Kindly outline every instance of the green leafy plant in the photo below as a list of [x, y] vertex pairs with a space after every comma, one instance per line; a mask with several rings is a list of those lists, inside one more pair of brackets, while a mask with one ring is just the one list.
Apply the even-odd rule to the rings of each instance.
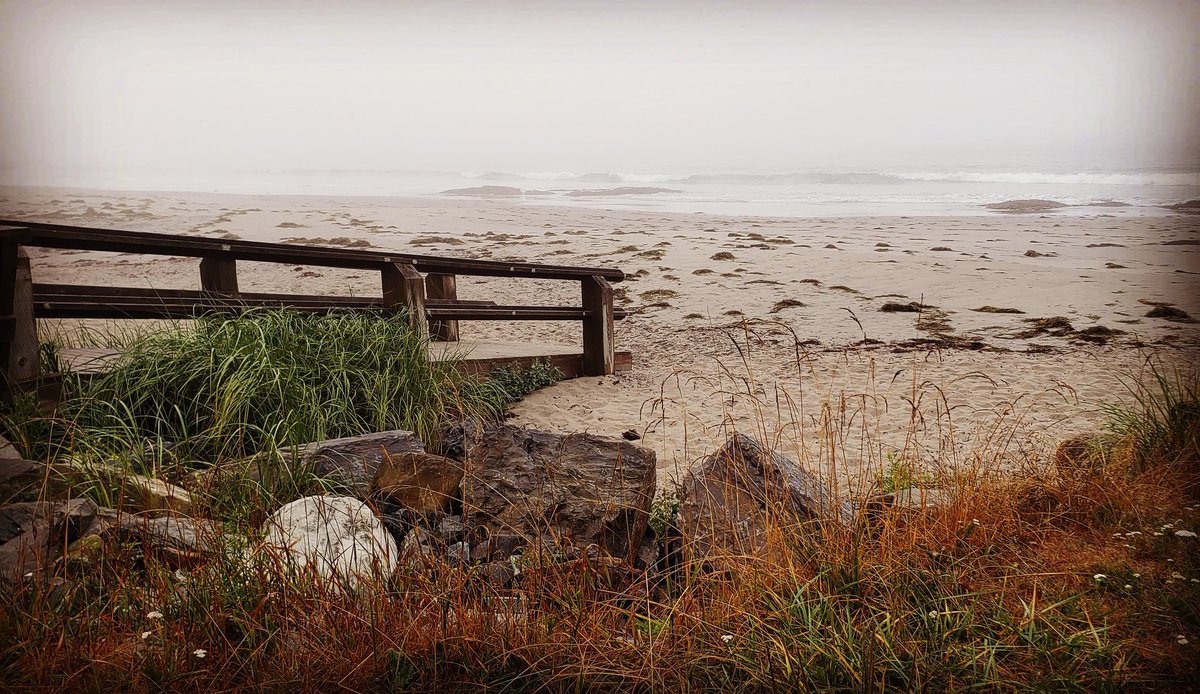
[[494, 369], [489, 373], [488, 381], [498, 395], [502, 396], [503, 402], [496, 403], [501, 407], [521, 399], [531, 393], [554, 384], [563, 378], [561, 370], [544, 360], [533, 361], [529, 368], [503, 367]]

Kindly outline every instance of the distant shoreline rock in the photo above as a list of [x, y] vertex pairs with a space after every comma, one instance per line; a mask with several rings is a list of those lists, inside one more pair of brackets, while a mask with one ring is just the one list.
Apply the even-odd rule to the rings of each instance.
[[673, 189], [654, 187], [616, 187], [618, 188], [600, 189], [576, 190], [565, 193], [566, 196], [575, 197], [610, 196], [635, 195], [643, 195], [663, 193], [677, 193], [682, 191]]
[[1200, 214], [1200, 199], [1194, 199], [1184, 202], [1165, 206], [1165, 208], [1174, 211], [1195, 214]]
[[1042, 199], [1016, 199], [983, 205], [987, 208], [998, 211], [1019, 213], [1047, 211], [1069, 206], [1067, 204], [1055, 201]]
[[519, 188], [509, 186], [488, 185], [465, 188], [453, 189], [441, 191], [441, 194], [446, 195], [492, 197], [509, 197], [520, 196], [524, 194], [523, 190]]

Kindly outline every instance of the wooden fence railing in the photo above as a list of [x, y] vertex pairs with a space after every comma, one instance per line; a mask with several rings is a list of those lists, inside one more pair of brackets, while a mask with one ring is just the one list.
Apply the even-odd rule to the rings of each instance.
[[[329, 248], [104, 229], [0, 219], [0, 364], [6, 365], [9, 383], [20, 383], [37, 375], [36, 318], [186, 318], [214, 312], [233, 313], [260, 307], [286, 307], [305, 311], [326, 312], [350, 310], [405, 311], [415, 328], [436, 341], [458, 341], [460, 320], [580, 320], [583, 325], [583, 374], [602, 375], [614, 373], [614, 321], [624, 317], [624, 311], [614, 309], [611, 283], [624, 280], [621, 270], [465, 259], [354, 249]], [[199, 258], [200, 290], [179, 290], [67, 285], [33, 281], [25, 246]], [[382, 297], [364, 297], [249, 293], [239, 291], [237, 261], [248, 261], [370, 270], [380, 272]], [[457, 299], [456, 279], [459, 275], [579, 281], [581, 302], [578, 306], [500, 305], [487, 301], [468, 301]]]

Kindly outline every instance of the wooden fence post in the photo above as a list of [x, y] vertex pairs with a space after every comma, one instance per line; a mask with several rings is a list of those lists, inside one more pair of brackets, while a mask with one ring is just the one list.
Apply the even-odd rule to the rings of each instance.
[[[456, 276], [451, 274], [431, 273], [425, 277], [425, 295], [427, 299], [432, 299], [453, 301], [457, 299], [456, 284]], [[429, 322], [430, 339], [438, 341], [455, 342], [459, 341], [459, 326], [457, 320], [431, 320]]]
[[425, 338], [429, 337], [425, 311], [425, 286], [421, 276], [410, 263], [392, 263], [385, 266], [382, 271], [383, 303], [388, 306], [405, 306], [408, 310], [408, 322]]
[[29, 257], [24, 248], [18, 247], [17, 252], [11, 314], [13, 318], [13, 332], [8, 354], [7, 371], [10, 379], [15, 383], [30, 382], [38, 376], [40, 368], [40, 347], [33, 307], [33, 287]]
[[602, 277], [593, 275], [582, 280], [582, 308], [590, 314], [583, 319], [583, 373], [588, 376], [611, 375], [614, 371], [615, 358], [613, 296], [611, 285]]
[[201, 286], [204, 290], [215, 294], [236, 295], [239, 291], [236, 265], [236, 261], [232, 258], [214, 257], [204, 257], [200, 263]]
[[[22, 265], [21, 259], [23, 252], [19, 244], [28, 240], [29, 234], [25, 229], [1, 229], [0, 234], [0, 367], [5, 371], [0, 379], [0, 395], [7, 399], [11, 394], [9, 388], [15, 386], [21, 374], [13, 371], [13, 362], [17, 360], [20, 351], [18, 335], [20, 334], [18, 314], [24, 313], [19, 305], [23, 291], [19, 286], [19, 269]], [[28, 259], [24, 263], [24, 267], [28, 270]], [[35, 358], [34, 363], [36, 369], [37, 363]]]

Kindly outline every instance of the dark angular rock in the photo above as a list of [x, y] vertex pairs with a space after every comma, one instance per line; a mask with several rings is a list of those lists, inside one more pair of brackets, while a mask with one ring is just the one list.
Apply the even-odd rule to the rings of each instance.
[[223, 477], [231, 475], [245, 475], [252, 480], [259, 480], [283, 467], [285, 473], [308, 465], [317, 476], [345, 485], [349, 492], [360, 498], [367, 498], [370, 492], [370, 484], [385, 459], [407, 453], [423, 453], [425, 447], [412, 431], [395, 430], [305, 444], [293, 450], [281, 450], [283, 459], [264, 455], [231, 462], [197, 473], [192, 480], [191, 489], [210, 489], [221, 483]]
[[303, 464], [310, 464], [317, 475], [337, 480], [348, 485], [360, 496], [365, 495], [369, 490], [370, 481], [374, 478], [379, 468], [389, 456], [396, 457], [406, 453], [424, 453], [424, 445], [412, 431], [394, 430], [307, 444], [298, 448], [296, 458]]
[[514, 535], [555, 544], [566, 540], [579, 547], [595, 544], [611, 556], [634, 558], [645, 533], [656, 484], [655, 456], [653, 452], [621, 440], [578, 434], [564, 436], [512, 426], [503, 426], [482, 432], [464, 443], [465, 474], [462, 483], [463, 517], [468, 528], [480, 528], [490, 535]]
[[857, 513], [848, 501], [837, 502], [827, 484], [817, 476], [790, 459], [766, 448], [753, 438], [736, 433], [722, 448], [708, 457], [684, 477], [679, 515], [681, 529], [693, 552], [706, 556], [718, 551], [739, 554], [761, 554], [766, 552], [768, 519], [772, 517], [784, 522], [795, 520], [819, 520], [849, 525]]

